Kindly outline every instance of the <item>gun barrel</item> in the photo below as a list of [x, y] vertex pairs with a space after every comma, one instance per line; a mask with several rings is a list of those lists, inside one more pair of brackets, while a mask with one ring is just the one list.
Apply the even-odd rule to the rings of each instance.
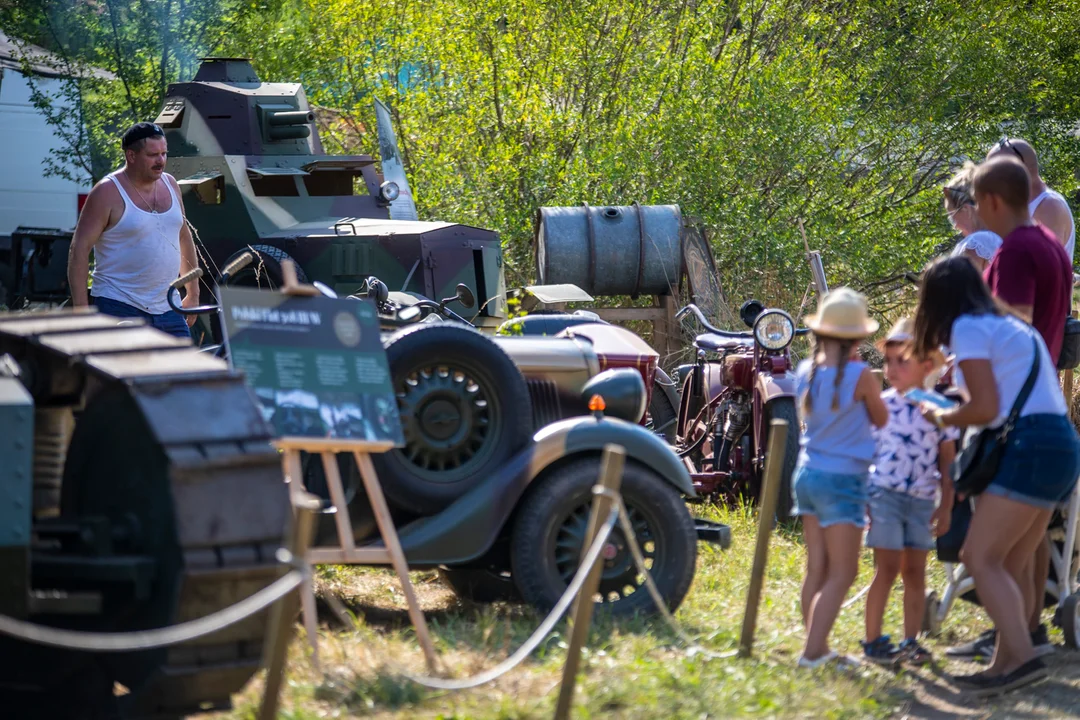
[[314, 122], [315, 118], [313, 112], [309, 111], [274, 111], [266, 113], [269, 125], [275, 127], [305, 125]]

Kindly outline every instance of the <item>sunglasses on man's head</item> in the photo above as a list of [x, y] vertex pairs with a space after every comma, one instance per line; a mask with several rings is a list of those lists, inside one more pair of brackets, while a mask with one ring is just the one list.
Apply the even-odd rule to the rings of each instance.
[[152, 137], [164, 137], [165, 133], [161, 127], [154, 123], [146, 123], [124, 138], [123, 147], [126, 148], [142, 140]]
[[1022, 162], [1025, 160], [1023, 155], [1019, 149], [1011, 144], [1010, 140], [1006, 138], [1003, 138], [998, 142], [997, 146], [1002, 149], [1008, 149], [1013, 151]]

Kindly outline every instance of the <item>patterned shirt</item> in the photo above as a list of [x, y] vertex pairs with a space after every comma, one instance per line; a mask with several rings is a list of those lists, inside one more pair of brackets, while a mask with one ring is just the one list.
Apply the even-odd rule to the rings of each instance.
[[900, 394], [894, 389], [889, 389], [881, 395], [890, 415], [886, 427], [874, 430], [877, 447], [876, 463], [871, 472], [870, 481], [871, 485], [909, 494], [917, 498], [934, 499], [941, 479], [938, 465], [940, 444], [947, 440], [953, 440], [959, 437], [956, 428], [939, 429], [922, 416], [917, 405]]

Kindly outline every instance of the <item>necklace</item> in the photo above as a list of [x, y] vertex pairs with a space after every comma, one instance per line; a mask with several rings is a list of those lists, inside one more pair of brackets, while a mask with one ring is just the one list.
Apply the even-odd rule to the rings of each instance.
[[[152, 214], [158, 214], [156, 207], [156, 202], [153, 204], [149, 203], [132, 180], [126, 169], [123, 172], [127, 175], [132, 187], [147, 206]], [[156, 181], [152, 193], [152, 198], [156, 199]]]

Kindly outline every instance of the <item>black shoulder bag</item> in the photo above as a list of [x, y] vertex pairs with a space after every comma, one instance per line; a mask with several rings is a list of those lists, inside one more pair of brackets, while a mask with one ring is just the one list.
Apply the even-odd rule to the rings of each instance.
[[1040, 356], [1038, 339], [1033, 336], [1034, 360], [1031, 371], [1018, 395], [1009, 415], [1000, 427], [983, 429], [971, 442], [959, 452], [951, 468], [955, 492], [967, 496], [975, 496], [984, 491], [996, 476], [1007, 442], [1008, 436], [1019, 418], [1020, 413], [1034, 386], [1040, 368]]

